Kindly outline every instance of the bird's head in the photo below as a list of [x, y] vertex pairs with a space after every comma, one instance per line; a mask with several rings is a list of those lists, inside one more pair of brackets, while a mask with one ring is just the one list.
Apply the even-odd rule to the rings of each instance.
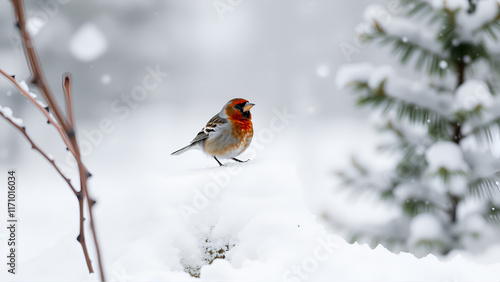
[[250, 110], [255, 104], [249, 102], [248, 100], [240, 98], [236, 98], [231, 100], [225, 105], [221, 111], [221, 115], [233, 120], [251, 120], [251, 115]]

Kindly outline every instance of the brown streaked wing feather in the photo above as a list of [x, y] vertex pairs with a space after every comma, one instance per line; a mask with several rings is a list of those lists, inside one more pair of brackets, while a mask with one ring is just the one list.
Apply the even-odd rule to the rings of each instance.
[[220, 117], [219, 114], [217, 114], [209, 120], [206, 125], [205, 128], [214, 128], [222, 124], [228, 123], [227, 122], [227, 120]]
[[191, 144], [193, 144], [204, 140], [208, 138], [210, 132], [214, 131], [216, 127], [227, 122], [227, 120], [220, 117], [219, 114], [217, 114], [209, 120], [206, 125], [196, 136], [191, 142]]

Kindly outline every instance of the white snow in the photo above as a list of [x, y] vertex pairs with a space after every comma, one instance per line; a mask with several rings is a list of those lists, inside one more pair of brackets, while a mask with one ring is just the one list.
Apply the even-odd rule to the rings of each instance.
[[383, 81], [394, 75], [394, 71], [392, 67], [385, 65], [386, 66], [381, 66], [377, 68], [372, 72], [368, 81], [368, 86], [372, 89], [377, 89]]
[[95, 60], [101, 56], [107, 51], [108, 47], [107, 39], [101, 31], [95, 24], [91, 23], [85, 23], [76, 31], [70, 40], [69, 46], [71, 54], [77, 59], [83, 61], [91, 61]]
[[[457, 22], [461, 29], [460, 36], [465, 41], [475, 41], [477, 38], [477, 31], [484, 25], [490, 22], [495, 19], [499, 12], [499, 2], [496, 0], [482, 0], [480, 1], [476, 1], [476, 8], [475, 12], [471, 14], [466, 11], [469, 9], [465, 8], [461, 9], [456, 16]], [[465, 6], [468, 7], [468, 4]]]
[[23, 80], [19, 82], [19, 85], [23, 91], [24, 90], [26, 93], [30, 93], [30, 90], [28, 84]]
[[435, 9], [441, 9], [446, 8], [450, 10], [453, 10], [461, 8], [463, 9], [469, 7], [467, 0], [427, 0], [433, 7]]
[[499, 0], [487, 0], [475, 1], [476, 5], [476, 10], [472, 14], [468, 12], [469, 4], [467, 0], [426, 0], [432, 5], [434, 9], [438, 10], [446, 8], [451, 11], [459, 9], [456, 16], [456, 23], [460, 30], [459, 34], [461, 38], [461, 41], [473, 41], [477, 39], [477, 31], [484, 25], [492, 21], [497, 16], [499, 11], [498, 8]]
[[[472, 118], [467, 120], [462, 126], [462, 133], [466, 135], [471, 133], [474, 129], [491, 124], [494, 121], [500, 118], [500, 111], [496, 110], [500, 108], [500, 97], [497, 95], [490, 98], [484, 98], [488, 97], [486, 92], [479, 92], [483, 93], [479, 98], [473, 95], [467, 100], [471, 105], [482, 103], [486, 105], [486, 108], [482, 112], [481, 118]], [[491, 128], [493, 133], [498, 131], [498, 127], [494, 125]], [[497, 139], [495, 133], [492, 139]]]
[[447, 185], [447, 189], [451, 195], [462, 196], [469, 192], [468, 191], [469, 186], [469, 182], [467, 177], [463, 175], [452, 175], [449, 180], [449, 182]]
[[[141, 142], [148, 129], [143, 126], [150, 118], [148, 113], [165, 110], [162, 103], [146, 109], [141, 117], [130, 117], [126, 124], [117, 124], [117, 130], [106, 138], [86, 159], [88, 167], [92, 168], [91, 191], [98, 201], [94, 210], [108, 281], [304, 281], [417, 280], [421, 281], [453, 279], [496, 279], [500, 263], [497, 259], [489, 264], [478, 264], [458, 252], [442, 261], [431, 255], [420, 259], [408, 253], [395, 254], [380, 246], [373, 249], [364, 244], [350, 244], [335, 234], [339, 230], [325, 228], [328, 224], [306, 206], [305, 199], [310, 197], [312, 206], [333, 206], [340, 195], [329, 190], [332, 178], [330, 166], [318, 171], [317, 163], [331, 164], [349, 162], [348, 158], [338, 157], [333, 161], [331, 155], [339, 156], [351, 154], [342, 146], [333, 146], [330, 154], [320, 154], [326, 146], [331, 146], [330, 133], [323, 129], [334, 126], [333, 132], [346, 131], [345, 135], [337, 141], [352, 145], [375, 139], [365, 122], [338, 122], [333, 124], [329, 119], [315, 126], [291, 125], [281, 132], [275, 134], [273, 141], [264, 145], [250, 162], [243, 164], [234, 163], [221, 168], [211, 159], [196, 150], [177, 157], [170, 157], [164, 146], [174, 148], [192, 135], [190, 126], [178, 127], [178, 121], [170, 117], [195, 113], [184, 109], [168, 109], [169, 114], [158, 120], [168, 129], [178, 129], [173, 137], [168, 130], [159, 133], [157, 141], [124, 155], [123, 150]], [[32, 209], [21, 209], [22, 227], [26, 235], [21, 238], [19, 253], [21, 271], [14, 278], [0, 271], [0, 280], [26, 281], [39, 280], [97, 280], [97, 276], [88, 274], [84, 263], [81, 249], [75, 239], [78, 232], [76, 200], [64, 183], [41, 158], [32, 157], [32, 152], [26, 152], [26, 157], [32, 161], [23, 166], [31, 175], [23, 178], [22, 203]], [[203, 262], [204, 248], [216, 249], [226, 244], [232, 245], [224, 260], [218, 259], [209, 265]], [[183, 271], [186, 265], [201, 267], [199, 280]], [[307, 152], [303, 151], [303, 139], [297, 137], [302, 135], [315, 136]], [[256, 124], [263, 126], [268, 119], [256, 114]], [[46, 207], [47, 200], [57, 200], [58, 206]], [[112, 168], [104, 160], [120, 159]], [[367, 208], [367, 218], [372, 218], [377, 212]], [[183, 216], [188, 206], [192, 207], [190, 216]], [[340, 130], [352, 127], [359, 128], [359, 131]], [[322, 186], [329, 194], [317, 193]], [[309, 162], [311, 153], [314, 157], [315, 166]], [[339, 211], [337, 217], [350, 217]], [[430, 231], [421, 236], [434, 237]], [[362, 152], [361, 146], [352, 146]], [[387, 265], [391, 265], [391, 271], [387, 271]], [[49, 222], [42, 218], [53, 218]], [[91, 250], [94, 265], [95, 257]]]
[[430, 248], [426, 243], [431, 242], [441, 242], [446, 241], [446, 232], [444, 232], [442, 224], [436, 216], [432, 214], [428, 213], [423, 213], [416, 216], [412, 221], [410, 225], [410, 232], [409, 243], [412, 248], [412, 252], [418, 257], [422, 256], [427, 254]]
[[371, 64], [367, 63], [360, 63], [357, 64], [342, 65], [338, 71], [336, 77], [336, 84], [338, 88], [343, 88], [348, 87], [350, 83], [358, 81], [367, 82], [374, 68]]
[[11, 108], [7, 107], [2, 107], [0, 104], [0, 112], [3, 113], [4, 116], [10, 120], [15, 124], [21, 127], [25, 124], [21, 118], [17, 118], [13, 116], [13, 111]]
[[425, 239], [430, 240], [434, 240], [442, 238], [444, 234], [442, 224], [435, 216], [427, 213], [425, 213], [415, 217], [412, 221], [410, 228], [410, 237], [416, 241], [425, 240]]
[[443, 115], [449, 115], [453, 101], [451, 93], [447, 92], [439, 92], [434, 88], [425, 83], [411, 80], [397, 76], [396, 72], [389, 66], [374, 67], [370, 64], [366, 63], [362, 63], [343, 66], [339, 69], [336, 82], [339, 88], [349, 86], [352, 82], [367, 83], [371, 89], [377, 89], [384, 80], [384, 88], [386, 95], [408, 103], [411, 103], [421, 107], [433, 110]]
[[455, 104], [454, 106], [455, 110], [460, 110], [471, 111], [475, 109], [479, 106], [486, 108], [490, 108], [493, 103], [493, 97], [489, 90], [488, 86], [485, 82], [481, 80], [472, 79], [465, 82], [456, 90], [455, 97]]
[[448, 141], [440, 141], [435, 143], [427, 150], [425, 155], [431, 172], [436, 172], [440, 169], [443, 168], [450, 172], [461, 171], [468, 172], [468, 166], [463, 157], [463, 153], [461, 148], [456, 144], [452, 142]]
[[384, 22], [389, 21], [391, 17], [384, 7], [378, 4], [373, 4], [366, 7], [363, 16], [364, 20], [368, 22], [372, 22], [375, 21], [380, 22]]
[[429, 26], [425, 26], [425, 29], [423, 23], [417, 23], [414, 21], [406, 18], [400, 17], [390, 13], [380, 5], [375, 4], [369, 6], [365, 9], [364, 16], [365, 23], [357, 28], [356, 31], [361, 34], [367, 33], [368, 34], [376, 32], [375, 23], [382, 28], [385, 33], [396, 38], [401, 38], [403, 42], [415, 44], [420, 46], [437, 54], [441, 53], [441, 46], [435, 39], [436, 30]]
[[460, 230], [462, 234], [461, 243], [469, 250], [476, 253], [480, 252], [484, 252], [486, 249], [491, 248], [491, 242], [499, 240], [497, 231], [492, 228], [485, 220], [483, 216], [477, 213], [473, 213], [468, 215], [461, 221], [460, 226]]
[[34, 16], [29, 18], [26, 24], [26, 28], [29, 33], [33, 36], [36, 36], [47, 23], [46, 18], [44, 18], [40, 16]]

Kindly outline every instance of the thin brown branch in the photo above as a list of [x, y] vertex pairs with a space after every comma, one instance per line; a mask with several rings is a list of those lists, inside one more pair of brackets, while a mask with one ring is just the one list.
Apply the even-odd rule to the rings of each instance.
[[[50, 89], [48, 83], [45, 78], [34, 44], [30, 35], [26, 28], [26, 21], [24, 9], [24, 5], [22, 0], [11, 0], [15, 11], [17, 21], [17, 25], [20, 30], [23, 45], [32, 76], [32, 81], [40, 90], [58, 122], [53, 124], [58, 130], [62, 138], [77, 161], [80, 177], [81, 190], [77, 195], [80, 206], [80, 234], [77, 239], [81, 244], [84, 251], [87, 264], [91, 273], [93, 272], [85, 241], [83, 221], [83, 203], [87, 197], [87, 201], [90, 218], [90, 222], [99, 263], [101, 280], [105, 281], [101, 258], [100, 251], [97, 239], [93, 217], [92, 206], [95, 201], [89, 198], [87, 186], [87, 180], [90, 174], [84, 165], [81, 159], [80, 150], [76, 138], [75, 133], [71, 94], [70, 88], [71, 84], [69, 79], [64, 79], [63, 84], [63, 89], [65, 93], [67, 110], [70, 117], [70, 122], [63, 114], [57, 103], [55, 98]], [[40, 105], [27, 93], [23, 93], [29, 99], [37, 106]], [[12, 81], [19, 86], [15, 80]], [[49, 117], [48, 111], [45, 115]]]
[[73, 106], [72, 97], [71, 86], [72, 78], [70, 73], [64, 73], [63, 76], [63, 81], [62, 83], [63, 91], [65, 95], [65, 101], [67, 114], [69, 118], [70, 125], [74, 128], [75, 126], [74, 117]]
[[[82, 161], [77, 139], [75, 134], [74, 127], [72, 127], [68, 134], [70, 141], [72, 145], [76, 150], [74, 156], [77, 161], [80, 175], [81, 189], [83, 196], [82, 200], [86, 198], [87, 202], [90, 220], [90, 224], [91, 228], [97, 255], [98, 259], [98, 264], [101, 276], [102, 281], [104, 281], [104, 271], [102, 265], [101, 255], [96, 233], [92, 209], [92, 207], [95, 202], [89, 195], [87, 184], [87, 180], [91, 175], [85, 168]], [[73, 115], [72, 107], [73, 109], [72, 100], [71, 81], [69, 76], [65, 74], [63, 81], [63, 88], [66, 96], [67, 108], [69, 109], [68, 114]]]
[[78, 193], [71, 183], [70, 179], [65, 176], [55, 162], [55, 160], [49, 157], [31, 138], [27, 133], [25, 127], [21, 127], [0, 111], [0, 116], [1, 116], [6, 120], [20, 132], [21, 132], [31, 145], [33, 149], [37, 151], [51, 164], [61, 177], [65, 180], [67, 184], [76, 196], [77, 196]]
[[39, 104], [35, 98], [34, 98], [22, 88], [18, 82], [10, 75], [5, 72], [0, 68], [0, 74], [13, 83], [15, 87], [19, 90], [21, 94], [31, 102], [47, 119], [49, 123], [53, 125], [59, 133], [63, 140], [69, 151], [74, 155], [75, 153], [74, 149], [67, 136], [64, 129], [60, 125], [57, 121], [53, 119], [49, 112]]
[[79, 206], [80, 219], [79, 226], [80, 231], [79, 233], [79, 237], [78, 235], [77, 240], [81, 245], [83, 250], [86, 263], [89, 269], [89, 273], [94, 273], [94, 272], [88, 251], [84, 229], [84, 220], [85, 222], [84, 213], [84, 198], [81, 191], [77, 195]]
[[30, 34], [26, 28], [26, 22], [27, 24], [24, 8], [23, 0], [11, 0], [13, 4], [17, 22], [17, 26], [19, 29], [23, 45], [32, 76], [31, 81], [34, 84], [39, 87], [43, 95], [54, 115], [61, 125], [66, 130], [69, 128], [67, 120], [63, 115], [61, 110], [54, 96], [53, 96], [48, 83], [46, 79], [37, 54], [34, 42], [32, 39]]
[[83, 201], [81, 196], [81, 192], [78, 192], [71, 183], [70, 179], [65, 176], [55, 162], [55, 160], [49, 157], [31, 138], [27, 133], [25, 127], [21, 127], [12, 120], [0, 112], [0, 115], [6, 120], [20, 132], [21, 132], [31, 145], [33, 149], [37, 151], [51, 164], [61, 177], [62, 177], [78, 199], [79, 203], [80, 223], [80, 230], [79, 234], [78, 239], [82, 247], [84, 253], [85, 259], [89, 268], [89, 272], [93, 272], [90, 258], [86, 244], [84, 238], [84, 230], [83, 226], [84, 220], [84, 213], [83, 208], [84, 206]]

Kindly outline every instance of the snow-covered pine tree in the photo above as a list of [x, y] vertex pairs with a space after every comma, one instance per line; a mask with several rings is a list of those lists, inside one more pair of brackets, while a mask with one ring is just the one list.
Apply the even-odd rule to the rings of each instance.
[[478, 252], [500, 241], [500, 199], [498, 171], [500, 171], [500, 86], [500, 0], [399, 0], [400, 14], [391, 16], [379, 6], [369, 6], [365, 12], [365, 21], [357, 30], [363, 40], [392, 46], [392, 54], [397, 55], [402, 65], [413, 65], [417, 71], [408, 70], [411, 79], [402, 77], [401, 73], [388, 66], [375, 67], [367, 63], [343, 66], [337, 74], [338, 87], [353, 87], [359, 106], [371, 106], [382, 121], [378, 124], [393, 136], [390, 143], [379, 147], [386, 150], [391, 149], [397, 160], [392, 168], [382, 176], [376, 165], [363, 164], [353, 159], [353, 166], [339, 174], [350, 189], [370, 191], [380, 196], [380, 200], [398, 211], [392, 219], [379, 226], [367, 228], [361, 226], [348, 228], [349, 240], [370, 242], [373, 246], [381, 244], [394, 251], [408, 251], [420, 257], [430, 253], [441, 255], [458, 248]]

